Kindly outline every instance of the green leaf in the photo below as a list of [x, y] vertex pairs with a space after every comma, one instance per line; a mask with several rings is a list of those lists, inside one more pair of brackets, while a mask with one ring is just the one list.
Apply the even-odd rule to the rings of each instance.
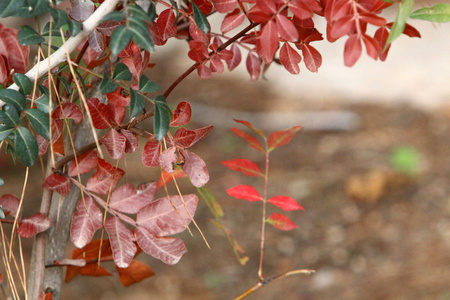
[[1, 141], [7, 138], [14, 129], [14, 127], [13, 126], [9, 126], [1, 124], [0, 125], [0, 141]]
[[33, 88], [33, 85], [31, 81], [26, 75], [20, 73], [16, 73], [13, 75], [13, 79], [16, 85], [19, 86], [19, 90], [22, 94], [27, 95], [31, 93]]
[[79, 33], [81, 29], [81, 25], [78, 21], [70, 19], [68, 23], [69, 32], [70, 36], [75, 36]]
[[54, 21], [53, 27], [55, 28], [59, 28], [69, 22], [69, 17], [65, 11], [58, 9], [51, 9], [50, 11]]
[[397, 147], [393, 149], [390, 159], [392, 167], [398, 171], [405, 174], [412, 175], [417, 174], [419, 170], [420, 160], [420, 155], [417, 150], [413, 147], [409, 146], [400, 146], [402, 147]]
[[36, 32], [33, 28], [28, 25], [26, 25], [21, 27], [18, 33], [18, 40], [21, 45], [30, 45], [39, 44], [46, 40]]
[[137, 19], [132, 18], [128, 20], [129, 27], [128, 25], [128, 31], [131, 32], [132, 38], [135, 43], [146, 50], [150, 52], [154, 52], [154, 43], [152, 35], [151, 35], [148, 27], [145, 22], [137, 20]]
[[70, 85], [67, 80], [63, 77], [61, 76], [57, 76], [63, 84], [65, 87], [66, 91], [69, 96], [72, 94], [72, 89]]
[[11, 16], [14, 16], [17, 11], [24, 5], [24, 0], [1, 0], [0, 3], [0, 17], [3, 18]]
[[29, 18], [39, 16], [49, 11], [50, 9], [48, 0], [27, 0], [23, 6], [17, 11], [15, 12], [14, 16], [26, 18]]
[[29, 131], [29, 130], [23, 127], [18, 127], [15, 131], [15, 147], [16, 145], [15, 153], [23, 163], [27, 166], [32, 166], [35, 162], [38, 156], [38, 145], [33, 135]]
[[113, 92], [117, 89], [117, 85], [106, 75], [105, 74], [100, 84], [100, 91], [105, 94], [108, 93]]
[[128, 65], [122, 64], [124, 63], [120, 63], [115, 66], [113, 74], [113, 79], [118, 80], [123, 80], [128, 81], [132, 79], [132, 75], [127, 66]]
[[20, 112], [24, 109], [26, 103], [26, 99], [25, 98], [22, 94], [17, 91], [10, 89], [2, 89], [4, 90], [0, 90], [0, 99], [4, 101], [5, 103], [13, 105], [17, 109], [19, 113]]
[[432, 7], [426, 7], [416, 10], [409, 16], [414, 19], [419, 19], [433, 22], [437, 22], [441, 23], [450, 22], [450, 4], [446, 3], [439, 3], [441, 4], [437, 4]]
[[172, 6], [175, 10], [175, 15], [174, 24], [176, 24], [179, 16], [179, 9], [177, 3], [176, 4], [175, 0], [169, 0]]
[[127, 28], [123, 25], [122, 25], [115, 30], [111, 36], [110, 41], [110, 47], [112, 55], [116, 56], [118, 54], [126, 47], [131, 39], [131, 32], [127, 30]]
[[144, 22], [148, 22], [150, 23], [151, 21], [148, 15], [140, 6], [136, 5], [131, 5], [127, 7], [129, 15], [129, 18], [135, 19], [137, 21]]
[[386, 50], [389, 45], [390, 44], [402, 34], [404, 30], [406, 22], [411, 13], [414, 4], [414, 0], [402, 0], [399, 4], [398, 13], [395, 21], [392, 26], [388, 37], [386, 43], [384, 50]]
[[135, 91], [132, 89], [130, 89], [130, 116], [133, 117], [137, 116], [144, 108], [146, 103], [145, 102], [144, 98]]
[[158, 91], [160, 88], [160, 86], [156, 83], [150, 79], [145, 75], [141, 75], [139, 81], [139, 90], [144, 93], [148, 93]]
[[19, 114], [15, 107], [11, 105], [8, 104], [3, 107], [3, 110], [0, 110], [0, 121], [4, 123], [5, 125], [10, 126], [16, 126], [19, 122]]
[[83, 94], [87, 95], [87, 90], [86, 86], [85, 81], [81, 75], [78, 68], [74, 70], [76, 71], [75, 72], [78, 79], [81, 84], [83, 92]]
[[47, 140], [50, 140], [50, 128], [49, 115], [37, 109], [27, 109], [26, 112], [27, 117], [31, 124], [34, 130]]
[[113, 12], [112, 12], [103, 17], [100, 22], [109, 21], [113, 21], [118, 22], [124, 19], [125, 17], [124, 13], [120, 11], [115, 11]]
[[[149, 1], [149, 6], [147, 14], [149, 18], [149, 23], [153, 23], [155, 20], [157, 16], [156, 13], [156, 8], [153, 2], [154, 1]], [[178, 15], [178, 7], [175, 7], [176, 12]], [[170, 0], [173, 1], [175, 0]], [[176, 6], [176, 3], [175, 4]]]
[[172, 113], [170, 109], [167, 104], [164, 96], [161, 95], [156, 97], [155, 102], [155, 111], [153, 121], [154, 132], [156, 140], [162, 140], [168, 132], [169, 128], [169, 124], [172, 117]]
[[210, 31], [210, 25], [207, 19], [204, 15], [200, 9], [194, 1], [191, 1], [192, 6], [193, 8], [194, 20], [199, 29], [205, 33], [209, 33]]
[[35, 104], [39, 110], [47, 114], [50, 112], [50, 107], [49, 90], [45, 87], [41, 85], [38, 85], [38, 86], [40, 90], [43, 94], [41, 97], [34, 101]]

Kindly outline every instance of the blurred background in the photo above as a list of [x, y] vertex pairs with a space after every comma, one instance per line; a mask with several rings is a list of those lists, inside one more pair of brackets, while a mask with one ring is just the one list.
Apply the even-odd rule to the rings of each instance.
[[[215, 195], [225, 214], [223, 221], [250, 259], [245, 266], [240, 266], [224, 234], [209, 221], [213, 216], [201, 201], [195, 216], [212, 249], [208, 249], [197, 231], [193, 228], [193, 238], [186, 232], [181, 235], [189, 251], [176, 266], [168, 266], [142, 253], [137, 259], [149, 263], [157, 275], [129, 288], [121, 287], [117, 277], [93, 278], [80, 276], [64, 286], [62, 299], [128, 300], [157, 299], [232, 299], [256, 283], [259, 252], [261, 207], [257, 204], [235, 199], [226, 194], [225, 190], [238, 184], [250, 184], [261, 188], [263, 183], [223, 167], [219, 161], [247, 157], [262, 166], [265, 159], [232, 134], [230, 127], [238, 127], [233, 118], [244, 119], [269, 132], [300, 124], [305, 127], [289, 144], [274, 151], [271, 155], [269, 196], [282, 194], [295, 198], [306, 210], [285, 213], [299, 226], [294, 231], [282, 232], [271, 227], [267, 228], [266, 258], [264, 264], [264, 275], [268, 278], [293, 269], [314, 269], [317, 273], [307, 276], [299, 275], [277, 280], [256, 292], [247, 299], [326, 300], [330, 299], [450, 300], [450, 63], [449, 24], [440, 25], [423, 22], [411, 22], [422, 34], [421, 40], [402, 37], [394, 43], [386, 62], [376, 62], [364, 55], [352, 69], [343, 65], [343, 43], [315, 43], [323, 58], [323, 64], [317, 74], [309, 73], [302, 64], [300, 76], [291, 76], [280, 66], [270, 66], [265, 80], [251, 82], [242, 64], [240, 70], [203, 81], [193, 74], [176, 89], [168, 100], [172, 108], [181, 100], [190, 101], [195, 115], [189, 129], [213, 124], [217, 128], [192, 150], [206, 161], [212, 178], [206, 187]], [[151, 57], [156, 64], [149, 74], [164, 89], [191, 64], [182, 48], [184, 43], [175, 41], [173, 50]], [[121, 161], [121, 167], [132, 170], [122, 182], [139, 183], [157, 178], [155, 171], [141, 166], [139, 154]], [[16, 171], [4, 157], [0, 162], [6, 185], [1, 188], [1, 194], [11, 192], [23, 183], [23, 171]], [[33, 191], [40, 188], [41, 172], [36, 169], [31, 175], [26, 201], [38, 203], [39, 197]], [[195, 192], [190, 186], [184, 185], [184, 193]], [[69, 258], [73, 249], [71, 245], [66, 252]], [[269, 213], [282, 211], [271, 207]]]

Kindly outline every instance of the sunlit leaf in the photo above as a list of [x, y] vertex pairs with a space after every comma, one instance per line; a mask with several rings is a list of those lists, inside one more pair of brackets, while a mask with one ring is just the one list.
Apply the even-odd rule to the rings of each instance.
[[137, 213], [140, 209], [153, 201], [155, 196], [156, 188], [156, 182], [147, 182], [139, 185], [136, 190], [134, 188], [132, 184], [126, 184], [119, 187], [112, 192], [109, 205], [111, 208], [125, 213], [133, 214]]
[[297, 203], [293, 198], [285, 196], [279, 195], [281, 196], [276, 196], [269, 199], [268, 202], [272, 204], [281, 208], [286, 211], [297, 210], [304, 210], [304, 208]]
[[287, 217], [279, 213], [274, 213], [265, 221], [267, 222], [279, 230], [288, 231], [295, 229], [298, 226], [294, 223]]
[[69, 193], [71, 188], [71, 184], [70, 179], [66, 176], [55, 173], [54, 173], [50, 175], [46, 178], [46, 179], [42, 186], [43, 188], [55, 191], [59, 193], [62, 197], [66, 197]]
[[290, 142], [294, 135], [304, 127], [301, 126], [295, 126], [291, 128], [286, 130], [278, 131], [273, 132], [269, 137], [268, 140], [269, 151], [271, 151]]
[[139, 282], [147, 278], [155, 275], [152, 269], [147, 265], [143, 263], [136, 260], [132, 260], [130, 264], [127, 268], [123, 268], [115, 267], [118, 272], [120, 281], [123, 286], [127, 287]]
[[238, 186], [231, 188], [225, 191], [229, 194], [229, 195], [238, 199], [243, 199], [249, 201], [258, 201], [262, 200], [262, 197], [254, 187], [246, 185], [238, 185]]
[[402, 0], [399, 4], [398, 12], [394, 23], [391, 28], [384, 50], [396, 39], [403, 33], [405, 26], [406, 22], [410, 15], [414, 4], [414, 0]]
[[109, 237], [111, 245], [113, 256], [114, 261], [117, 266], [121, 268], [127, 268], [130, 264], [137, 250], [137, 248], [133, 241], [134, 237], [131, 231], [122, 223], [118, 217], [113, 216], [106, 220], [105, 225], [104, 225]]
[[92, 239], [96, 230], [102, 227], [103, 223], [103, 215], [101, 211], [97, 206], [94, 201], [91, 197], [84, 197], [84, 199], [80, 199], [77, 204], [76, 207], [77, 210], [73, 213], [72, 217], [72, 221], [70, 231], [70, 237], [72, 242], [76, 247], [81, 248], [85, 247]]
[[18, 233], [21, 237], [28, 238], [32, 237], [39, 233], [47, 230], [51, 225], [51, 221], [46, 215], [39, 212], [31, 216], [20, 221], [18, 229]]
[[410, 18], [415, 19], [419, 19], [434, 22], [444, 23], [445, 22], [450, 22], [450, 4], [446, 3], [440, 3], [438, 4], [437, 4], [432, 7], [425, 7], [417, 10], [411, 13]]

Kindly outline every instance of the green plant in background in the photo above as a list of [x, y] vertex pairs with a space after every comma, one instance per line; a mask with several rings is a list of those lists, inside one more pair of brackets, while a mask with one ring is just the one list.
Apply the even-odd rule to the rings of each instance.
[[393, 149], [391, 153], [390, 160], [391, 165], [396, 171], [410, 175], [417, 175], [419, 171], [420, 159], [420, 155], [418, 151], [414, 147], [410, 146], [400, 146]]

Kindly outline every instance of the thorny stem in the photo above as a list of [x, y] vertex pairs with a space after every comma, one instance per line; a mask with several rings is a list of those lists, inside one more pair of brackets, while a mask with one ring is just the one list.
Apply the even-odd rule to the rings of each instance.
[[265, 140], [266, 147], [265, 160], [264, 186], [263, 199], [262, 198], [263, 204], [261, 234], [260, 258], [258, 272], [258, 277], [259, 283], [264, 282], [264, 277], [263, 279], [262, 271], [264, 255], [265, 234], [266, 216], [266, 211], [267, 195], [269, 168], [269, 151], [268, 147], [267, 140]]

